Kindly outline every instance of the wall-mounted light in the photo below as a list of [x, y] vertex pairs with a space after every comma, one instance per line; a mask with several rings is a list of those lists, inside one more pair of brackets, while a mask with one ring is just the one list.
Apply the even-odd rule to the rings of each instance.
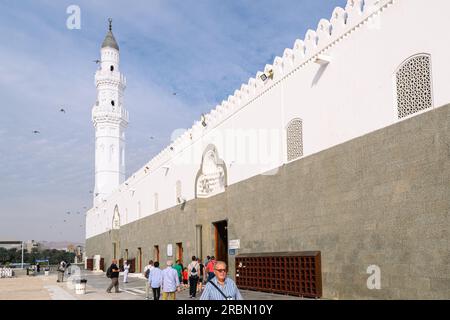
[[331, 56], [322, 54], [319, 54], [316, 58], [314, 62], [318, 64], [323, 66], [324, 65], [328, 65], [331, 61], [332, 60]]
[[272, 69], [270, 69], [267, 73], [263, 73], [260, 77], [263, 82], [265, 82], [269, 79], [273, 79], [274, 74]]

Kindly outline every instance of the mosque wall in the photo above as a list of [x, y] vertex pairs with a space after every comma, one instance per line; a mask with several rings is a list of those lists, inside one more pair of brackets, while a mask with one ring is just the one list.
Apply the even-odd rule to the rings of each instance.
[[[182, 243], [184, 264], [188, 263], [191, 255], [215, 255], [215, 223], [226, 219], [228, 240], [239, 239], [241, 244], [236, 254], [280, 252], [320, 251], [322, 261], [323, 297], [333, 299], [450, 299], [450, 263], [448, 251], [450, 197], [450, 104], [393, 124], [349, 141], [280, 166], [271, 174], [260, 174], [227, 186], [226, 191], [207, 198], [193, 199], [87, 239], [86, 244], [87, 256], [101, 254], [108, 262], [112, 257], [112, 241], [118, 242], [117, 258], [122, 258], [128, 248], [128, 258], [136, 258], [141, 247], [143, 264], [150, 259], [155, 259], [154, 245], [159, 246], [161, 264], [177, 257], [177, 243]], [[367, 288], [368, 266], [379, 266], [381, 273], [381, 288], [372, 290]], [[230, 276], [235, 277], [234, 255], [227, 255]], [[170, 257], [167, 253], [169, 244], [173, 249]], [[196, 240], [201, 225], [201, 241]]]

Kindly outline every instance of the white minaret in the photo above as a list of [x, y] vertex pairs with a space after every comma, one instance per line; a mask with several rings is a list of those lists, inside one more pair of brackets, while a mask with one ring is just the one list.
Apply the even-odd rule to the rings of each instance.
[[112, 33], [112, 19], [109, 19], [109, 30], [102, 45], [100, 66], [95, 75], [95, 80], [97, 91], [97, 100], [92, 111], [92, 119], [94, 124], [96, 137], [95, 142], [95, 180], [94, 205], [99, 204], [121, 184], [125, 181], [125, 130], [128, 123], [128, 113], [125, 109], [123, 103], [123, 92], [126, 86], [126, 78], [120, 73], [119, 66], [119, 47]]

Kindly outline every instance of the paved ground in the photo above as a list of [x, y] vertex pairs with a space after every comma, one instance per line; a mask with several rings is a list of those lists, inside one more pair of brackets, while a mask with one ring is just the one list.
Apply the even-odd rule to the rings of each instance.
[[0, 279], [0, 300], [50, 300], [51, 297], [48, 291], [44, 289], [45, 282], [43, 277], [28, 277], [24, 277], [14, 278], [4, 278]]
[[[57, 277], [55, 273], [49, 275], [25, 276], [8, 279], [0, 279], [0, 300], [106, 300], [144, 300], [145, 296], [145, 283], [146, 279], [140, 275], [131, 275], [128, 279], [128, 283], [123, 283], [123, 277], [120, 275], [119, 282], [120, 293], [107, 293], [106, 290], [111, 280], [106, 277], [104, 273], [97, 273], [83, 270], [81, 276], [87, 279], [86, 294], [82, 295], [77, 295], [71, 281], [65, 281], [62, 283], [57, 283]], [[297, 300], [301, 298], [296, 297], [242, 290], [240, 291], [245, 300]], [[177, 300], [193, 300], [189, 298], [189, 289], [185, 288], [177, 294]], [[194, 299], [199, 300], [200, 294]]]

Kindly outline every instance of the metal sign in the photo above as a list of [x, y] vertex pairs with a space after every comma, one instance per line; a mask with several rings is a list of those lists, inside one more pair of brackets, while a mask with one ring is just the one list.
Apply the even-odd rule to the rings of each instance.
[[235, 239], [237, 240], [229, 240], [228, 247], [230, 249], [240, 249], [240, 239]]
[[228, 254], [231, 255], [235, 255], [236, 253], [236, 249], [229, 249]]
[[173, 253], [172, 244], [168, 244], [167, 247], [167, 255], [168, 257], [172, 257]]

